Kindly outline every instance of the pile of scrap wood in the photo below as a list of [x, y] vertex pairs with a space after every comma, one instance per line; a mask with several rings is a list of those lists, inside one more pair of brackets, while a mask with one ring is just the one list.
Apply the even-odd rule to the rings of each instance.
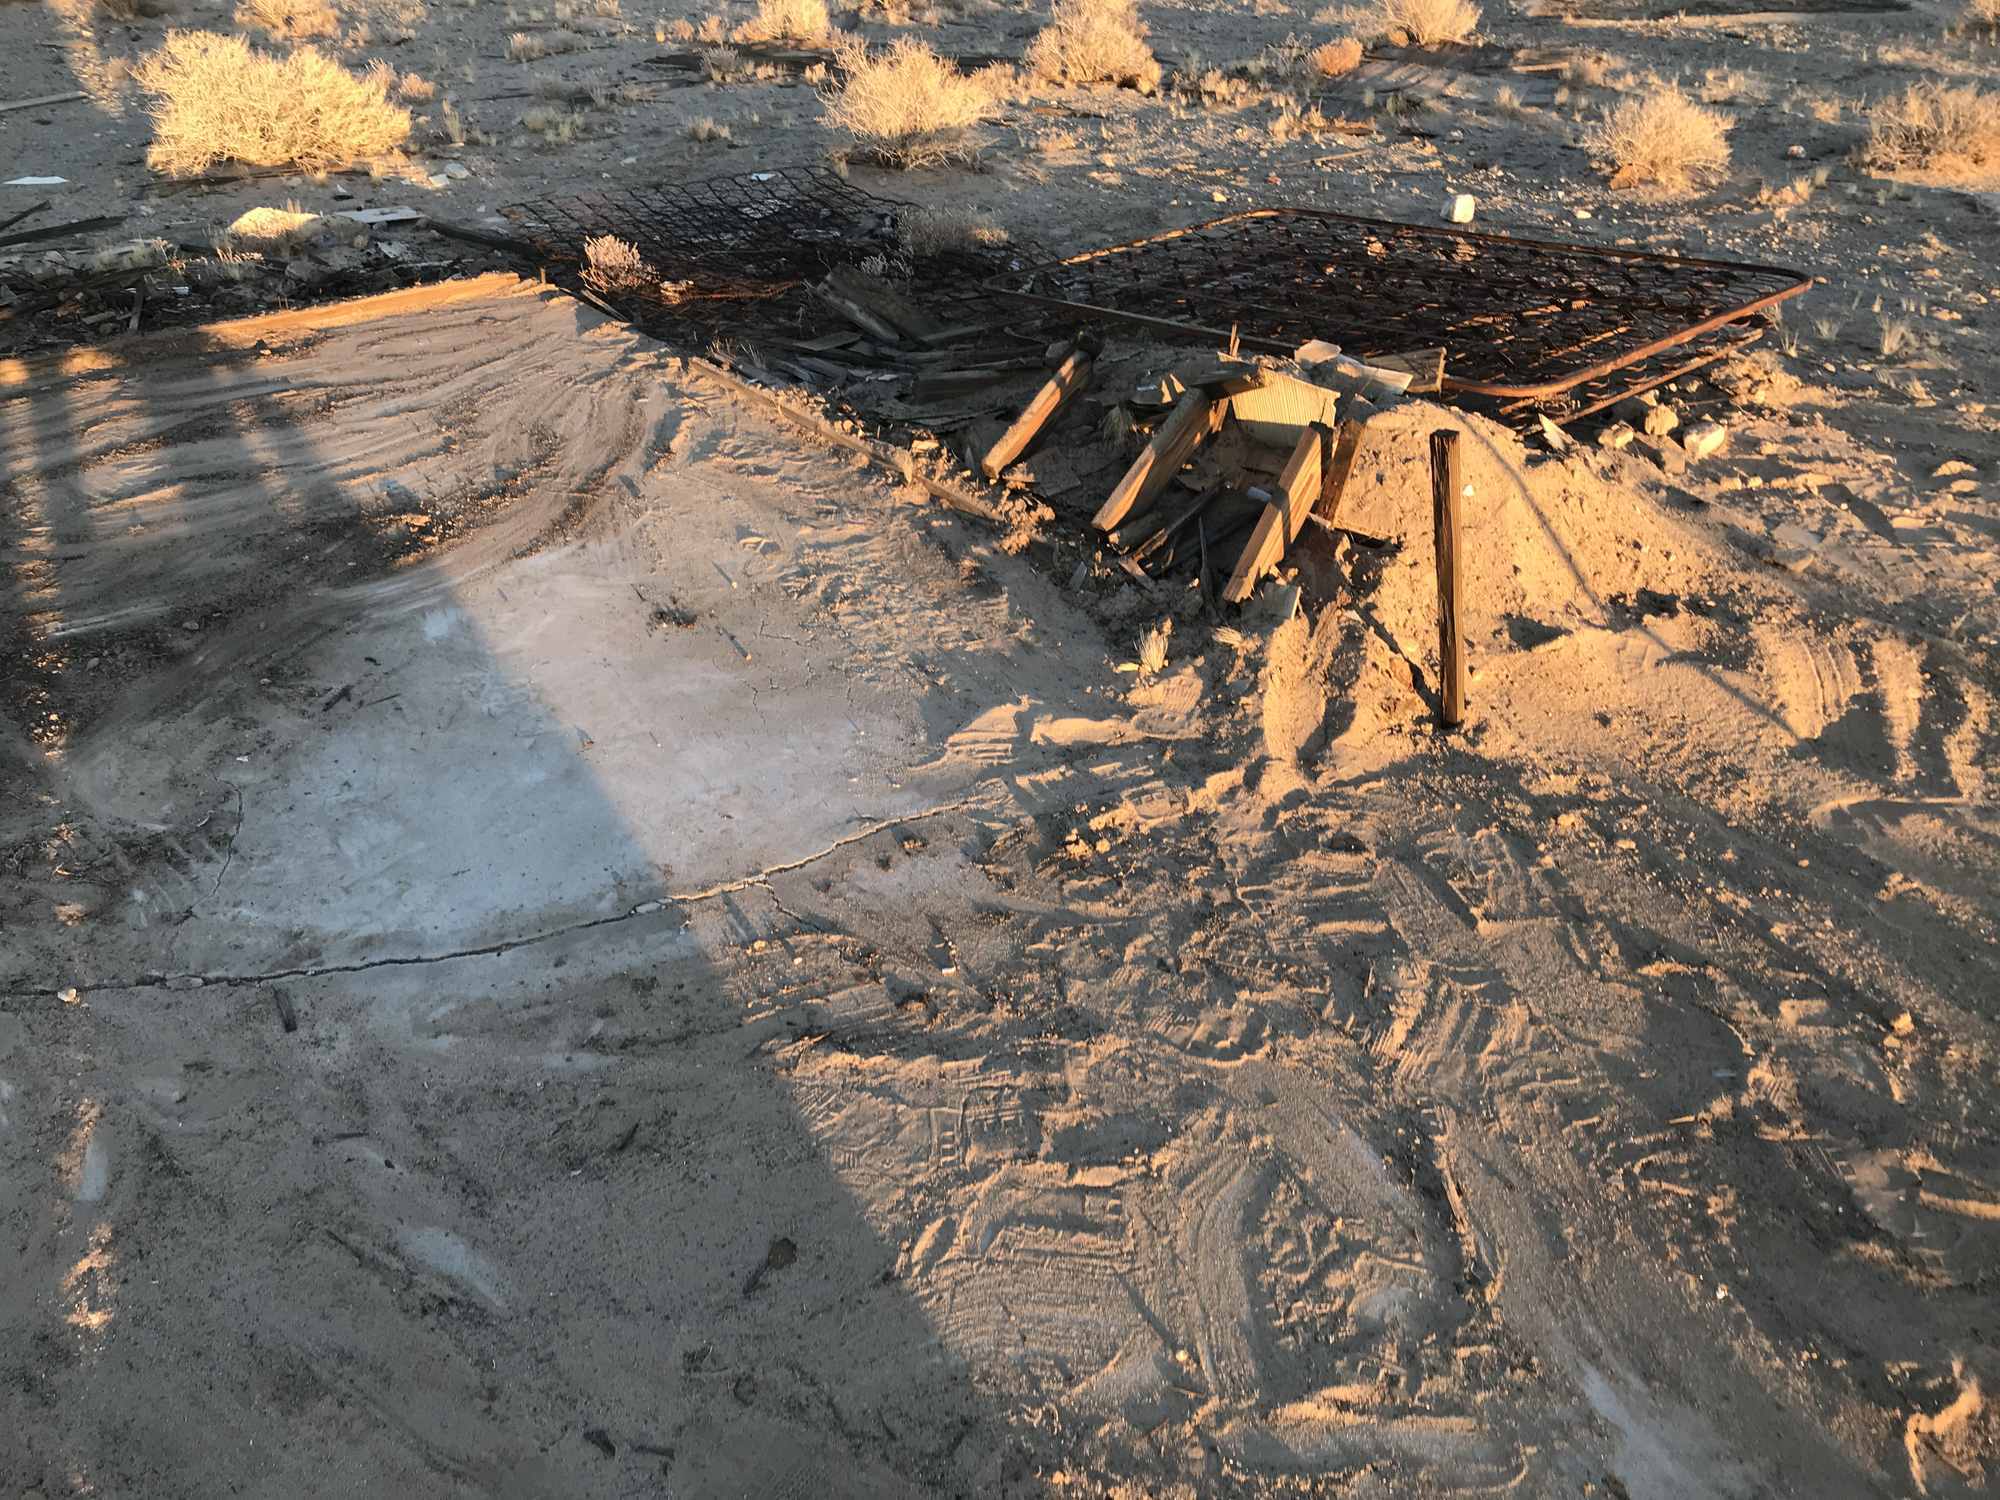
[[1227, 360], [1185, 378], [1150, 382], [1134, 399], [1159, 405], [1162, 412], [1143, 448], [1095, 513], [1094, 525], [1129, 564], [1154, 577], [1188, 565], [1199, 570], [1204, 597], [1238, 604], [1249, 598], [1260, 580], [1276, 571], [1312, 516], [1333, 525], [1369, 418], [1413, 389], [1435, 390], [1442, 371], [1442, 350], [1367, 364], [1340, 357], [1336, 347], [1317, 342], [1304, 347], [1290, 367]]

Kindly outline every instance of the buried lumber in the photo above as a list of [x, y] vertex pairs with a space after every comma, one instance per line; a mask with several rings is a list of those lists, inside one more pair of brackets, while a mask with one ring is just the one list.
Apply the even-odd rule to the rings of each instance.
[[818, 438], [861, 455], [877, 467], [921, 488], [951, 509], [1002, 525], [1005, 519], [992, 504], [947, 482], [921, 473], [909, 455], [841, 429], [817, 415], [800, 409], [771, 392], [742, 380], [707, 360], [691, 356], [684, 358], [685, 368], [710, 378], [736, 394], [753, 401], [790, 424]]
[[925, 341], [945, 332], [944, 324], [902, 296], [876, 277], [852, 267], [836, 267], [828, 273], [824, 285], [852, 304], [866, 309], [872, 316], [913, 341]]
[[1461, 625], [1463, 582], [1460, 566], [1460, 503], [1463, 492], [1458, 451], [1459, 433], [1447, 429], [1433, 432], [1429, 439], [1434, 517], [1434, 529], [1439, 605], [1440, 673], [1439, 682], [1439, 715], [1442, 726], [1452, 729], [1463, 722], [1466, 700], [1466, 663]]
[[980, 468], [987, 479], [994, 480], [1029, 447], [1068, 400], [1088, 384], [1094, 363], [1088, 353], [1078, 350], [1069, 355], [1013, 422], [981, 459]]
[[1156, 498], [1204, 439], [1218, 428], [1224, 405], [1197, 389], [1187, 391], [1162, 423], [1098, 511], [1093, 523], [1099, 531], [1110, 531], [1135, 510]]
[[1279, 476], [1276, 495], [1265, 506], [1222, 594], [1224, 602], [1241, 603], [1248, 599], [1260, 579], [1275, 568], [1321, 494], [1330, 432], [1316, 423], [1301, 432]]

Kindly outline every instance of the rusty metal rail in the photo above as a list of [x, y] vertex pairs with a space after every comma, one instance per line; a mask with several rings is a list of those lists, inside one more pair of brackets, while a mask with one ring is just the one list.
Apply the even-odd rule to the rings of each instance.
[[992, 286], [1034, 304], [1209, 341], [1237, 335], [1246, 347], [1287, 354], [1308, 338], [1326, 338], [1363, 357], [1441, 346], [1447, 350], [1445, 390], [1517, 406], [1598, 407], [1615, 376], [1764, 311], [1810, 287], [1811, 277], [1781, 268], [1517, 238], [1282, 207], [1251, 211], [1000, 276]]

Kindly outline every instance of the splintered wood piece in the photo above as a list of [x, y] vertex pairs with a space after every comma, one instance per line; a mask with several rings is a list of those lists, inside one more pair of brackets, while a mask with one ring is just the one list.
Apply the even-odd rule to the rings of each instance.
[[1370, 358], [1365, 363], [1376, 368], [1411, 373], [1414, 377], [1407, 394], [1431, 394], [1441, 390], [1446, 353], [1443, 347], [1402, 352]]
[[1321, 493], [1328, 429], [1316, 424], [1300, 434], [1280, 474], [1275, 497], [1259, 517], [1221, 597], [1227, 602], [1240, 603], [1248, 599], [1260, 579], [1277, 566]]
[[1340, 423], [1331, 461], [1327, 466], [1322, 488], [1313, 512], [1330, 525], [1336, 522], [1346, 486], [1351, 476], [1364, 428], [1362, 420], [1348, 419]]
[[1259, 367], [1244, 363], [1227, 363], [1191, 374], [1186, 381], [1188, 387], [1203, 391], [1212, 396], [1227, 397], [1258, 388], [1264, 383], [1264, 373]]
[[902, 343], [900, 332], [866, 308], [833, 288], [823, 285], [815, 288], [815, 294], [841, 315], [871, 337], [892, 346]]
[[989, 480], [995, 479], [1031, 445], [1068, 399], [1089, 384], [1093, 362], [1089, 355], [1079, 350], [1068, 356], [981, 460], [981, 470]]
[[922, 341], [942, 333], [945, 325], [875, 277], [852, 267], [837, 267], [830, 271], [826, 279], [829, 286], [912, 340]]
[[1434, 516], [1434, 534], [1439, 603], [1440, 671], [1439, 716], [1443, 727], [1455, 727], [1463, 722], [1466, 702], [1466, 663], [1461, 625], [1462, 605], [1462, 575], [1460, 565], [1460, 503], [1463, 492], [1458, 451], [1459, 433], [1445, 428], [1430, 434], [1430, 453]]
[[1224, 406], [1199, 390], [1190, 390], [1183, 396], [1112, 491], [1094, 518], [1094, 525], [1101, 531], [1110, 531], [1131, 512], [1158, 495], [1192, 455], [1201, 442], [1218, 427]]

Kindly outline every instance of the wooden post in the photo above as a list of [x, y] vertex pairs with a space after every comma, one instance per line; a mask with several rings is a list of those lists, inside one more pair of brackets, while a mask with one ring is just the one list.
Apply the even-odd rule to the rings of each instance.
[[1454, 728], [1463, 722], [1466, 700], [1466, 663], [1461, 629], [1462, 581], [1460, 562], [1460, 503], [1463, 491], [1458, 454], [1459, 434], [1453, 430], [1437, 430], [1430, 435], [1430, 455], [1434, 509], [1434, 532], [1439, 601], [1440, 673], [1439, 688], [1440, 721], [1445, 728]]
[[1222, 595], [1226, 602], [1241, 603], [1249, 598], [1260, 578], [1276, 568], [1321, 493], [1327, 457], [1329, 430], [1315, 423], [1300, 434], [1277, 481], [1278, 493], [1263, 511]]

